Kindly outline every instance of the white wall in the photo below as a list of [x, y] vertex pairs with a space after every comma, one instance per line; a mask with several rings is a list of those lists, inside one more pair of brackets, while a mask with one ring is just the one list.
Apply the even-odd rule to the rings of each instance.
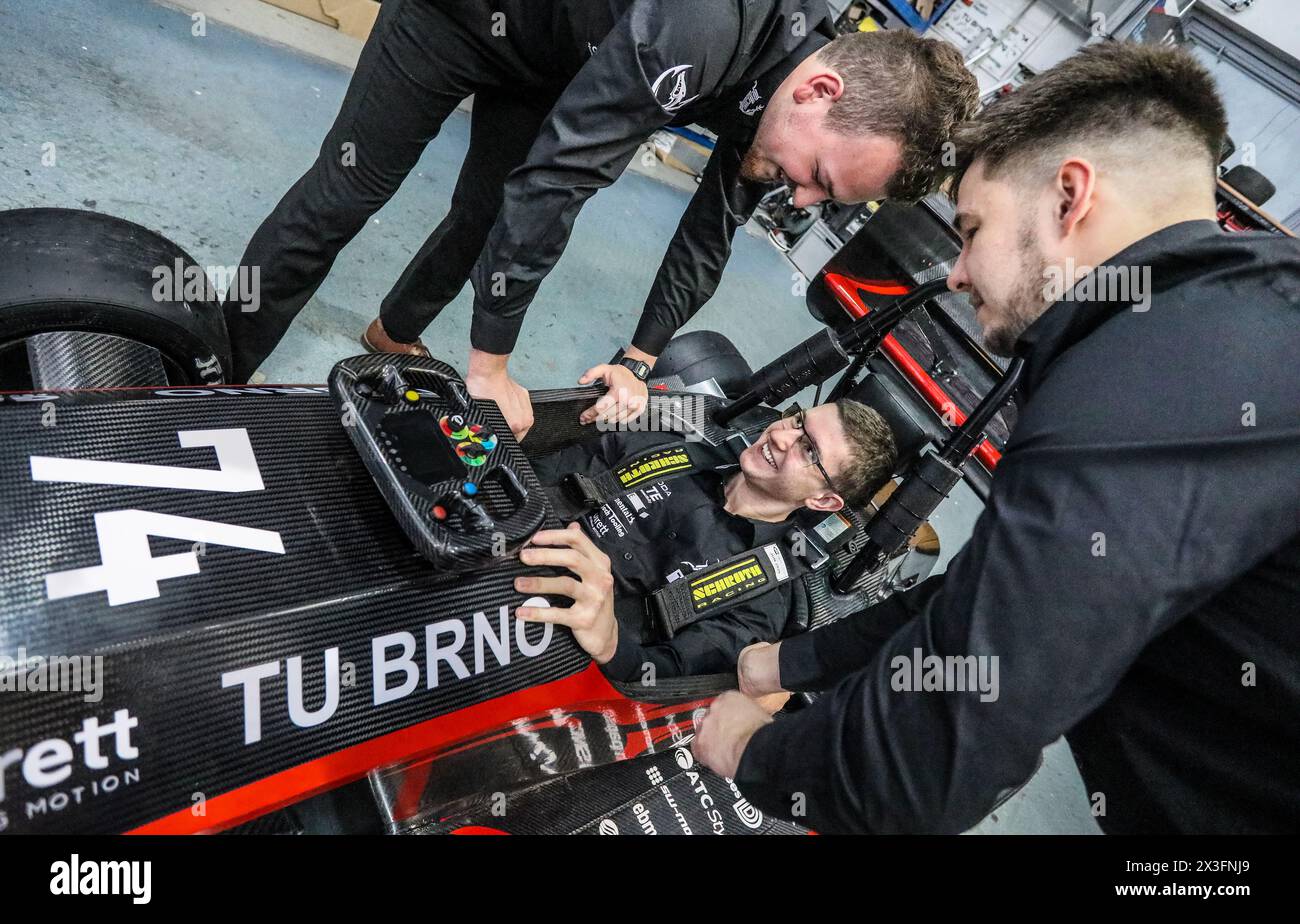
[[1199, 0], [1199, 7], [1220, 14], [1226, 19], [1253, 33], [1265, 42], [1300, 61], [1300, 3], [1295, 0], [1256, 0], [1250, 8], [1235, 14], [1220, 0]]

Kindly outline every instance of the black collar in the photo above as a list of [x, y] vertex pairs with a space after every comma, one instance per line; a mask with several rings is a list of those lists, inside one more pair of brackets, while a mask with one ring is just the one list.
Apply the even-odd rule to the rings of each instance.
[[[1020, 386], [1021, 400], [1027, 399], [1042, 382], [1055, 359], [1097, 329], [1101, 324], [1132, 306], [1133, 299], [1072, 301], [1072, 296], [1089, 278], [1094, 292], [1098, 291], [1096, 280], [1099, 266], [1076, 283], [1070, 295], [1053, 304], [1027, 328], [1016, 343], [1015, 355], [1025, 357], [1026, 365]], [[1205, 243], [1213, 244], [1226, 235], [1213, 220], [1191, 220], [1168, 226], [1134, 243], [1103, 263], [1102, 267], [1151, 267], [1151, 295], [1167, 290], [1204, 270], [1203, 262], [1188, 258], [1187, 251]]]
[[722, 516], [742, 534], [747, 547], [752, 548], [781, 538], [789, 528], [797, 510], [783, 521], [775, 523], [764, 520], [757, 520], [729, 513], [725, 508], [726, 499], [725, 488], [730, 478], [741, 469], [738, 465], [731, 469], [725, 470], [715, 470], [704, 474], [713, 480], [706, 490], [711, 499], [715, 501]]

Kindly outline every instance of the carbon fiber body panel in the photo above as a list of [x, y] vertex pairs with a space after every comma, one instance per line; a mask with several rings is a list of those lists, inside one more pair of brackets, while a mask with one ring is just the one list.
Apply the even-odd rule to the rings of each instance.
[[781, 819], [771, 818], [749, 803], [732, 783], [697, 763], [685, 736], [655, 756], [578, 772], [515, 793], [485, 794], [475, 803], [447, 817], [408, 829], [403, 833], [422, 834], [466, 833], [632, 835], [807, 834], [808, 830]]
[[[519, 791], [583, 769], [653, 753], [692, 731], [694, 710], [734, 682], [734, 675], [662, 681], [655, 689], [610, 684], [564, 630], [518, 623], [510, 614], [523, 601], [512, 580], [525, 570], [512, 555], [467, 573], [451, 574], [428, 563], [406, 539], [353, 447], [327, 386], [213, 386], [0, 395], [0, 657], [29, 660], [0, 687], [0, 832], [221, 831], [388, 765], [396, 765], [410, 824], [496, 791]], [[575, 422], [597, 390], [566, 389], [533, 394], [537, 422], [527, 449], [535, 453], [599, 434]], [[75, 659], [97, 683], [59, 691], [14, 688], [15, 677], [55, 658]], [[651, 400], [663, 420], [685, 415], [709, 441], [728, 435], [707, 418], [717, 398], [656, 392]], [[475, 408], [533, 487], [537, 483], [494, 404]], [[756, 434], [774, 414], [759, 408], [744, 427]], [[545, 524], [558, 525], [548, 505]]]
[[29, 337], [26, 345], [34, 388], [61, 390], [94, 387], [144, 387], [169, 385], [161, 354], [154, 348], [136, 341], [112, 335], [75, 331], [55, 331]]
[[[727, 403], [726, 399], [698, 392], [661, 391], [652, 389], [649, 393], [646, 417], [674, 425], [682, 433], [717, 446], [738, 430], [752, 440], [780, 415], [771, 409], [760, 406], [739, 416], [727, 427], [719, 427], [712, 419], [713, 413]], [[604, 388], [589, 386], [532, 391], [535, 422], [521, 444], [529, 455], [541, 455], [567, 445], [599, 437], [600, 431], [596, 426], [579, 424], [580, 412], [593, 404], [604, 392]]]
[[[2, 828], [12, 831], [119, 831], [198, 806], [258, 781], [471, 706], [576, 675], [591, 664], [566, 631], [519, 624], [509, 614], [521, 601], [511, 582], [523, 569], [513, 557], [469, 575], [441, 574], [410, 547], [348, 442], [324, 387], [229, 387], [0, 397], [0, 655], [103, 657], [99, 692], [0, 692], [0, 771], [3, 775]], [[185, 441], [178, 433], [220, 431], [230, 443], [247, 445], [252, 460], [220, 458], [221, 447]], [[245, 535], [195, 526], [195, 520], [278, 536], [283, 552], [255, 548]], [[327, 767], [283, 796], [288, 801], [345, 777]], [[156, 582], [156, 596], [111, 604], [105, 585], [138, 593], [142, 577]], [[228, 478], [222, 491], [175, 486], [204, 470]], [[36, 480], [32, 457], [81, 460], [54, 470], [60, 479]], [[474, 729], [463, 724], [408, 744], [412, 754]], [[510, 432], [493, 404], [482, 409], [498, 433]], [[112, 524], [122, 511], [142, 511], [155, 519]], [[139, 540], [147, 543], [143, 557], [121, 558]], [[128, 468], [106, 468], [88, 463], [126, 463]]]

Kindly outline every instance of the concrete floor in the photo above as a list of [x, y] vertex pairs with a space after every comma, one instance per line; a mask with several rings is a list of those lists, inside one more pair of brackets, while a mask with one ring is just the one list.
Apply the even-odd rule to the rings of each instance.
[[[141, 0], [62, 0], [57, 18], [30, 2], [0, 4], [0, 46], [7, 73], [0, 85], [0, 112], [7, 136], [0, 150], [0, 206], [84, 207], [134, 220], [174, 239], [204, 265], [235, 265], [255, 228], [310, 163], [341, 102], [350, 74], [342, 66], [294, 53], [209, 20], [206, 37], [192, 37], [189, 13]], [[511, 369], [526, 387], [553, 387], [572, 382], [590, 365], [604, 361], [630, 337], [665, 248], [688, 198], [686, 193], [631, 173], [584, 208], [568, 249], [532, 307]], [[320, 382], [338, 358], [360, 352], [356, 337], [378, 311], [379, 302], [424, 238], [444, 215], [468, 137], [469, 117], [455, 112], [399, 192], [347, 248], [263, 371], [273, 381]], [[792, 269], [763, 241], [739, 234], [729, 270], [718, 292], [696, 323], [726, 330], [744, 354], [768, 359], [817, 330], [792, 286]], [[436, 354], [463, 369], [472, 301], [468, 288], [425, 333]], [[55, 166], [41, 165], [46, 143], [54, 143]]]
[[[141, 0], [60, 0], [57, 17], [34, 1], [0, 3], [0, 125], [0, 208], [51, 206], [92, 209], [130, 219], [169, 236], [205, 266], [235, 265], [254, 229], [311, 161], [343, 98], [354, 48], [334, 31], [251, 0], [176, 0], [209, 11], [205, 36], [193, 36], [190, 12]], [[571, 381], [626, 342], [689, 193], [630, 171], [585, 206], [563, 260], [548, 278], [531, 310], [511, 368], [527, 387], [556, 387]], [[321, 383], [336, 359], [360, 352], [356, 338], [424, 236], [443, 217], [468, 138], [468, 116], [456, 112], [447, 122], [399, 193], [349, 246], [263, 370], [270, 381]], [[741, 233], [718, 294], [690, 326], [723, 330], [757, 366], [818, 330], [805, 309], [792, 266], [763, 239]], [[1025, 790], [976, 828], [979, 833], [1096, 832], [1080, 780], [1065, 743], [1047, 750], [1043, 768]], [[424, 334], [436, 355], [464, 368], [471, 302], [468, 288]], [[974, 496], [952, 500], [937, 524], [948, 557], [963, 542], [980, 507]], [[269, 24], [294, 51], [218, 22]]]

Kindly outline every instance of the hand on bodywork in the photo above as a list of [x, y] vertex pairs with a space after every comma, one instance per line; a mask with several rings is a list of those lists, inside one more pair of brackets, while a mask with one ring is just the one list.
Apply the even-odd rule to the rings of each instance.
[[697, 759], [711, 770], [727, 778], [734, 778], [742, 756], [751, 738], [758, 730], [774, 721], [771, 715], [762, 705], [738, 691], [728, 691], [717, 697], [696, 726], [696, 735], [692, 748]]
[[471, 396], [477, 399], [489, 399], [495, 401], [516, 439], [522, 440], [532, 426], [534, 421], [531, 399], [527, 390], [510, 376], [507, 366], [509, 355], [494, 354], [471, 348], [468, 369], [465, 381]]
[[[586, 385], [599, 381], [607, 387], [607, 393], [581, 415], [580, 422], [584, 425], [595, 423], [606, 425], [615, 425], [629, 422], [637, 418], [645, 411], [648, 400], [648, 386], [628, 368], [620, 364], [601, 364], [588, 369], [579, 379], [579, 384]], [[653, 368], [657, 357], [630, 346], [623, 354], [629, 358], [642, 361]]]
[[567, 569], [573, 576], [522, 576], [515, 579], [515, 589], [522, 593], [562, 596], [573, 600], [573, 606], [566, 608], [518, 607], [515, 616], [528, 622], [551, 623], [568, 627], [581, 647], [599, 664], [605, 664], [614, 656], [618, 641], [618, 627], [614, 612], [614, 584], [609, 558], [598, 549], [577, 523], [572, 523], [566, 529], [538, 531], [520, 553], [521, 562], [528, 565], [548, 565]]
[[740, 651], [737, 667], [739, 691], [728, 691], [717, 698], [698, 724], [693, 748], [698, 759], [712, 770], [728, 778], [734, 777], [741, 758], [750, 739], [757, 730], [772, 721], [772, 714], [783, 706], [789, 694], [780, 686], [779, 669], [779, 643], [758, 642]]

